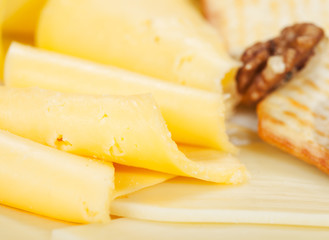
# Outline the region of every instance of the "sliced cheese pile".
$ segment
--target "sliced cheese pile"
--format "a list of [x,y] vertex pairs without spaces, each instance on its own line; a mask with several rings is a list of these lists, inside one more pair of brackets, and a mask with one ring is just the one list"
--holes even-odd
[[222,95],[162,81],[120,69],[110,66],[105,66],[91,62],[18,44],[14,42],[11,46],[6,58],[4,82],[6,86],[19,87],[27,87],[36,86],[48,89],[65,92],[74,92],[86,94],[97,94],[128,95],[146,93],[152,93],[158,105],[172,135],[173,140],[182,143],[208,147],[233,152],[235,149],[229,141],[225,132],[224,115],[224,107]]
[[31,141],[14,135],[5,131],[1,130],[0,135],[0,204],[3,204],[35,213],[46,216],[71,222],[85,223],[92,222],[104,222],[110,220],[109,215],[110,203],[112,199],[114,184],[114,169],[111,163],[97,161],[63,152]]
[[187,176],[214,182],[227,183],[240,183],[247,179],[247,174],[244,166],[236,159],[229,154],[218,153],[217,158],[210,157],[196,160],[187,158],[178,148],[176,144],[172,139],[154,99],[149,95],[122,97],[85,95],[62,93],[33,88],[17,88],[0,87],[0,128],[29,139],[61,150],[80,155],[111,161],[125,165],[144,168],[157,171],[176,175]]
[[250,181],[242,185],[228,186],[180,178],[171,180],[153,187],[131,194],[124,198],[119,198],[113,201],[111,208],[111,214],[132,218],[156,221],[185,222],[209,222],[242,223],[273,224],[329,227],[329,192],[327,191],[329,182],[328,176],[317,169],[264,143],[254,143],[247,147],[243,147],[239,158],[245,163],[252,175]]
[[225,79],[226,74],[232,81],[233,75],[229,73],[236,70],[237,64],[228,55],[221,40],[215,30],[211,28],[194,6],[187,0],[140,0],[136,1],[124,0],[119,1],[113,0],[69,0],[63,1],[49,0],[41,14],[36,39],[39,47],[88,59],[97,62],[116,66],[168,81],[212,91],[221,91],[221,80],[226,83],[231,81]]

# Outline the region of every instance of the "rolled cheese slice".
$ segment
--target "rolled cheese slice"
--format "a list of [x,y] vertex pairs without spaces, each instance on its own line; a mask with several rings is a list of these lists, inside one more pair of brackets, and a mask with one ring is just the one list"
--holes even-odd
[[221,91],[221,81],[227,74],[229,78],[234,77],[228,72],[235,71],[236,64],[228,55],[218,34],[208,24],[190,1],[182,0],[138,0],[134,1],[126,0],[79,0],[49,0],[41,13],[36,38],[39,47],[88,59],[101,63],[113,65],[154,77],[164,80],[178,83],[211,91]]
[[57,150],[34,142],[12,134],[0,129],[0,204],[3,204],[45,216],[76,223],[105,222],[109,220],[110,203],[112,199],[114,184],[114,169],[112,164],[108,162],[103,162],[78,156]]
[[11,46],[6,58],[5,85],[15,87],[27,87],[36,86],[57,91],[96,94],[128,95],[146,93],[152,93],[159,107],[174,140],[181,143],[209,147],[225,151],[234,152],[235,148],[229,141],[225,131],[224,107],[222,95],[159,80],[134,73],[111,66],[107,66],[83,60],[14,43]]
[[124,97],[84,95],[61,93],[47,90],[32,88],[16,88],[0,87],[0,128],[35,141],[61,150],[80,155],[102,159],[126,165],[144,168],[176,175],[187,176],[214,182],[237,183],[244,181],[246,177],[245,167],[229,154],[223,154],[217,159],[190,160],[178,148],[172,139],[154,99],[149,95],[144,95]]

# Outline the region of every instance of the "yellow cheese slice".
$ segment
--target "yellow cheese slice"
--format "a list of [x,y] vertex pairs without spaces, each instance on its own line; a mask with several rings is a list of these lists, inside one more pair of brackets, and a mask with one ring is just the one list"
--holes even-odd
[[81,157],[66,153],[31,141],[1,130],[0,133],[0,204],[3,204],[53,218],[73,222],[87,223],[88,222],[104,222],[109,220],[109,211],[114,185],[114,169],[112,164]]
[[130,239],[139,240],[151,239],[164,240],[170,240],[174,239],[187,240],[224,239],[235,240],[252,240],[257,239],[278,240],[276,239],[285,240],[297,239],[300,240],[319,240],[328,239],[329,233],[329,228],[285,226],[236,224],[207,224],[197,223],[191,224],[185,223],[170,223],[141,221],[123,218],[112,221],[108,224],[93,224],[84,226],[70,227],[62,229],[57,229],[53,231],[52,240],[105,240],[109,239],[132,240]]
[[135,1],[123,0],[119,1],[113,0],[68,0],[64,1],[50,0],[42,11],[36,37],[37,43],[39,47],[64,53],[106,64],[113,65],[154,77],[164,80],[178,83],[211,91],[221,91],[221,81],[227,75],[232,78],[230,71],[235,69],[238,65],[228,55],[218,34],[208,24],[190,1],[184,0],[141,0]]
[[51,219],[46,218],[39,215],[30,214],[26,212],[11,208],[0,205],[0,239],[5,240],[19,240],[23,239],[30,240],[47,240],[51,239],[52,230],[60,228],[64,228],[69,227],[75,224],[64,222],[58,221]]
[[126,166],[118,164],[114,164],[115,170],[115,190],[113,196],[115,198],[126,195],[144,188],[152,186],[158,184],[176,176],[163,173],[152,171],[146,169],[131,167]]
[[251,173],[252,177],[248,183],[235,186],[229,186],[214,184],[183,178],[174,179],[129,195],[124,198],[118,198],[113,201],[111,207],[111,214],[132,218],[159,221],[182,222],[214,222],[295,225],[329,227],[329,193],[328,189],[329,177],[317,169],[264,143],[255,143],[241,149],[240,160],[246,164]]
[[234,151],[234,147],[229,143],[228,138],[225,132],[223,100],[221,94],[212,93],[205,91],[162,81],[109,66],[105,66],[71,57],[34,48],[15,43],[11,46],[6,58],[5,81],[5,85],[15,87],[27,87],[36,86],[57,91],[96,94],[129,95],[151,92],[160,108],[162,114],[175,141],[183,143],[208,147],[219,149],[226,151]]
[[154,99],[149,95],[129,96],[125,97],[84,95],[63,93],[34,88],[16,88],[0,87],[0,128],[49,146],[75,154],[107,160],[130,166],[139,167],[171,174],[192,177],[209,181],[225,183],[236,183],[243,182],[247,176],[245,168],[238,160],[229,154],[218,151],[217,158],[190,159],[180,152],[176,144],[172,139]]
[[35,31],[39,17],[40,12],[42,8],[46,1],[47,0],[2,0],[5,2],[4,15],[4,21],[3,30],[6,34],[23,35],[33,35]]

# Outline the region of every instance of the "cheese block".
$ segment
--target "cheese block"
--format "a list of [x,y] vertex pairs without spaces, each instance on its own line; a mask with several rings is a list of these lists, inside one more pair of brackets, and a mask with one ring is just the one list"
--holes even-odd
[[4,13],[4,20],[3,31],[5,34],[16,35],[33,35],[35,31],[39,17],[40,12],[46,1],[47,0],[1,0],[5,2]]
[[85,223],[92,222],[104,222],[110,220],[109,215],[110,203],[112,199],[112,194],[114,186],[114,170],[112,164],[98,161],[66,153],[31,141],[2,130],[0,132],[0,151],[1,155],[0,160],[0,204],[6,205],[31,212],[50,217],[71,222]]
[[226,153],[218,152],[217,158],[189,159],[179,150],[176,144],[172,139],[154,99],[149,95],[140,95],[123,97],[117,96],[100,96],[63,93],[34,88],[16,88],[0,87],[0,128],[49,146],[75,154],[116,162],[125,165],[144,168],[176,175],[188,176],[213,182],[236,183],[244,181],[247,175],[245,168],[236,158]]
[[[208,24],[190,1],[186,0],[138,0],[134,1],[124,0],[119,1],[111,0],[69,0],[63,1],[49,0],[41,14],[36,37],[37,45],[39,47],[88,59],[101,63],[113,65],[161,79],[211,91],[221,91],[221,81],[230,82],[234,76],[229,72],[235,72],[237,65],[228,55],[218,34]],[[225,79],[226,74],[230,80]]]
[[140,168],[130,167],[123,165],[118,164],[114,164],[115,170],[115,190],[113,194],[113,198],[115,198],[126,195],[144,188],[152,186],[158,184],[175,177],[174,175],[167,174],[148,170]]
[[132,95],[130,94],[152,93],[159,107],[174,140],[181,143],[209,147],[231,152],[235,150],[233,146],[229,143],[228,138],[225,132],[224,115],[224,107],[222,95],[159,80],[134,73],[111,66],[107,66],[83,60],[14,43],[11,46],[6,58],[5,85],[15,87],[27,87],[36,86],[57,91],[95,94]]
[[179,239],[184,240],[224,239],[235,240],[243,239],[248,240],[260,239],[275,240],[279,239],[284,240],[298,239],[301,240],[320,240],[327,239],[329,235],[329,228],[285,226],[238,224],[230,224],[180,223],[170,223],[141,221],[123,218],[115,220],[110,223],[105,225],[97,224],[93,224],[84,226],[70,227],[62,229],[57,229],[52,232],[52,240],[106,240],[110,238],[114,239],[127,240],[133,239],[138,240],[150,239],[165,240]]
[[124,198],[118,198],[113,201],[111,207],[111,213],[115,215],[138,219],[172,222],[203,222],[263,224],[295,225],[306,226],[329,227],[329,195],[328,188],[329,180],[328,176],[309,165],[264,143],[254,143],[246,147],[242,147],[240,159],[248,168],[252,176],[249,182],[241,185],[231,186],[221,185],[183,178],[177,178],[129,195]]

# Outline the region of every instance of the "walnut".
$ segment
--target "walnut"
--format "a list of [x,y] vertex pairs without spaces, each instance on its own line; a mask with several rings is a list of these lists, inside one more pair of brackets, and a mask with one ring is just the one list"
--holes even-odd
[[268,94],[273,91],[283,83],[289,80],[294,74],[302,69],[306,64],[308,60],[314,53],[314,49],[324,36],[324,31],[315,25],[310,23],[301,23],[290,26],[283,29],[278,37],[264,42],[257,43],[247,49],[240,58],[244,65],[238,70],[236,77],[238,91],[242,96],[242,102],[247,105],[255,105]]

